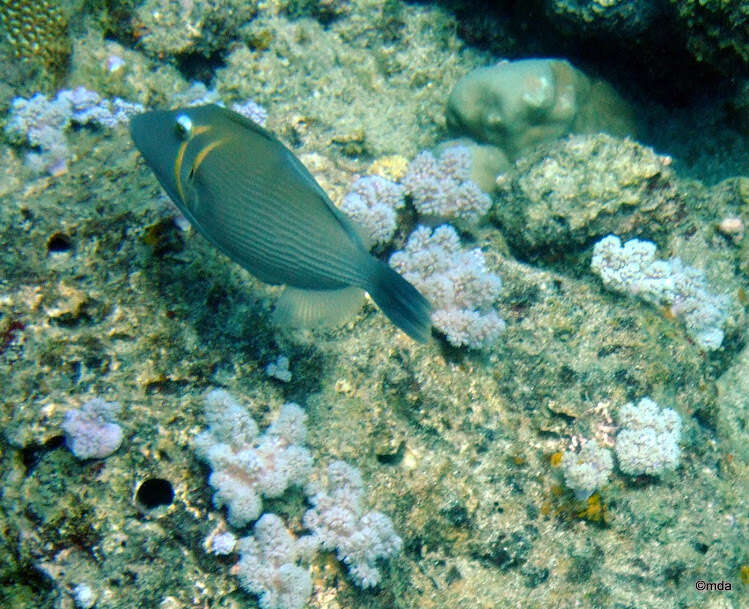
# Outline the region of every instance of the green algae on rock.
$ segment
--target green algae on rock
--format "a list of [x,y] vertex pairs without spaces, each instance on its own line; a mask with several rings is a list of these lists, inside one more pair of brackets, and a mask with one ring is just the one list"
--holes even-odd
[[680,210],[681,204],[670,159],[628,139],[617,139],[604,134],[592,135],[575,135],[540,147],[532,153],[518,160],[514,168],[499,179],[499,194],[491,213],[502,228],[509,243],[526,257],[549,257],[561,252],[570,252],[594,238],[610,233],[620,234],[641,231],[652,235],[665,232]]
[[637,35],[648,29],[663,10],[662,3],[650,0],[548,0],[544,5],[543,10],[553,22],[556,27],[573,34],[585,33],[595,35],[603,33],[616,37]]
[[687,48],[698,62],[704,62],[729,76],[744,74],[749,66],[749,11],[745,0],[669,0],[680,24],[684,29]]
[[237,37],[239,28],[251,20],[257,12],[257,2],[253,0],[196,0],[188,2],[164,2],[156,0],[147,0],[137,7],[132,22],[140,33],[138,37],[141,46],[146,54],[156,57],[174,59],[191,57],[209,59],[220,53],[225,52],[227,46]]

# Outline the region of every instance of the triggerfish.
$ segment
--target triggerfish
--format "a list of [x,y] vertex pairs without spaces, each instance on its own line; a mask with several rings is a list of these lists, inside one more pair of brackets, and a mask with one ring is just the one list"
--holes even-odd
[[302,163],[272,134],[252,121],[222,107],[207,105],[176,110],[147,112],[131,118],[130,128],[133,141],[162,186],[187,219],[214,246],[263,282],[287,286],[276,306],[276,320],[294,325],[328,325],[361,303],[362,290],[367,292],[390,320],[416,341],[425,342],[431,333],[430,305],[417,289],[385,263],[370,255],[360,234],[350,219],[337,208]]

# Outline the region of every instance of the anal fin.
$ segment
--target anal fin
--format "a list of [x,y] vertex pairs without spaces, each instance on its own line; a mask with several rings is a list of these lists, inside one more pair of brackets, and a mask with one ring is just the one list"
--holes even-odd
[[361,308],[364,298],[364,291],[355,287],[348,287],[336,290],[312,290],[300,289],[286,286],[276,305],[273,315],[274,321],[278,326],[299,328],[332,327],[341,323],[353,315]]

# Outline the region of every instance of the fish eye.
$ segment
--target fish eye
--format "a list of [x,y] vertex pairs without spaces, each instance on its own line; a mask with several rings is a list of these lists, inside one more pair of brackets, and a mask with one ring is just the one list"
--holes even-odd
[[188,115],[181,114],[177,116],[175,124],[175,131],[178,138],[182,140],[186,140],[190,138],[192,134],[193,125],[192,121]]

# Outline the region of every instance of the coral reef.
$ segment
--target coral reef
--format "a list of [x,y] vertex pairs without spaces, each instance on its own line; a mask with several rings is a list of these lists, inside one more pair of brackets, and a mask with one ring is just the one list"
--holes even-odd
[[114,418],[120,410],[120,405],[115,402],[107,402],[100,398],[94,398],[84,403],[81,408],[68,411],[61,426],[65,434],[66,444],[73,454],[79,459],[106,458],[118,449],[123,439],[123,431]]
[[241,557],[232,569],[232,573],[238,577],[241,587],[249,592],[259,596],[259,604],[262,609],[302,609],[310,596],[312,585],[308,570],[300,566],[297,562],[309,560],[316,547],[316,542],[311,536],[305,536],[295,540],[287,530],[282,520],[274,514],[266,513],[255,524],[253,528],[254,535],[242,538],[236,544]]
[[621,241],[616,235],[609,235],[595,244],[590,268],[599,276],[606,287],[615,291],[634,295],[653,305],[669,307],[672,314],[684,321],[687,332],[701,348],[713,351],[721,346],[724,336],[723,327],[728,317],[730,298],[725,295],[715,295],[709,292],[704,272],[699,269],[684,265],[678,257],[673,257],[668,260],[656,260],[656,245],[652,242],[633,239],[622,245]]
[[655,18],[663,13],[663,3],[650,0],[548,0],[543,3],[544,10],[556,26],[576,34],[588,33],[600,36],[605,34],[616,37],[637,35],[651,26]]
[[240,114],[262,126],[266,125],[267,117],[267,113],[266,109],[252,100],[248,100],[241,103],[233,103],[231,107],[232,110]]
[[570,133],[594,133],[602,131],[621,136],[634,133],[634,124],[630,110],[609,85],[601,81],[592,81],[566,61],[554,59],[529,59],[510,62],[503,61],[493,66],[473,70],[457,82],[449,97],[446,112],[447,126],[457,135],[467,135],[479,141],[497,146],[511,159],[515,159],[538,144],[554,140]]
[[9,43],[15,55],[30,64],[39,66],[46,75],[53,75],[52,81],[64,73],[71,50],[71,41],[68,31],[68,23],[61,3],[57,0],[0,0],[0,23],[4,27],[6,39]]
[[363,485],[359,471],[343,461],[334,461],[327,468],[327,482],[323,488],[313,483],[308,486],[307,493],[313,506],[305,513],[303,521],[323,548],[336,552],[337,557],[348,566],[349,574],[358,585],[365,588],[377,585],[382,577],[375,563],[380,559],[388,558],[398,553],[402,546],[402,540],[395,532],[391,521],[385,514],[375,511],[364,513],[362,504],[363,494]]
[[599,237],[612,232],[624,232],[636,226],[655,234],[665,231],[681,208],[669,157],[658,156],[652,149],[627,139],[617,139],[604,134],[571,136],[533,151],[518,161],[512,170],[500,178],[497,200],[490,215],[501,225],[509,242],[525,256],[549,256],[562,252],[568,252],[589,242],[592,237]]
[[405,175],[408,169],[409,162],[407,158],[401,155],[388,155],[379,158],[372,162],[368,169],[368,174],[379,176],[394,182],[399,182]]
[[[358,4],[354,14],[327,26],[307,17],[292,21],[266,10],[240,28],[240,42],[228,46],[223,67],[217,68],[215,84],[222,93],[240,99],[252,98],[272,109],[275,116],[284,118],[273,129],[294,125],[295,137],[317,152],[325,150],[332,140],[356,139],[356,157],[370,159],[396,154],[412,157],[420,150],[432,145],[443,132],[441,116],[450,87],[467,67],[475,64],[481,52],[469,47],[463,48],[460,56],[444,42],[445,36],[455,40],[454,22],[444,10],[432,5],[413,7],[379,1],[370,5]],[[371,23],[401,12],[410,14],[407,20],[394,15],[391,21],[396,25],[395,42],[387,37],[389,29]],[[184,46],[185,36],[172,31],[176,47]],[[290,78],[289,68],[294,65],[294,78]]]
[[73,596],[76,606],[80,609],[90,609],[96,604],[96,594],[88,584],[84,583],[80,583],[75,586],[73,590]]
[[625,474],[636,475],[645,474],[655,476],[676,468],[680,462],[681,452],[679,445],[681,430],[681,419],[677,412],[668,408],[661,409],[651,398],[644,397],[635,405],[629,402],[620,408],[618,418],[621,428],[616,437],[615,450],[619,467]]
[[37,94],[29,99],[16,98],[12,101],[10,114],[5,129],[5,135],[18,144],[24,144],[41,150],[41,152],[29,152],[26,156],[27,164],[38,172],[46,171],[53,175],[58,175],[66,171],[68,162],[72,155],[64,131],[72,125],[91,125],[110,128],[127,121],[132,115],[143,111],[143,105],[128,102],[118,98],[111,100],[101,98],[96,92],[88,90],[82,87],[71,90],[60,90],[53,101],[41,94]]
[[197,436],[194,443],[197,452],[212,468],[209,482],[215,491],[213,499],[217,507],[227,506],[228,520],[232,525],[240,527],[258,518],[262,511],[262,496],[279,497],[289,486],[305,484],[313,460],[308,450],[302,446],[306,435],[305,412],[295,403],[284,403],[275,422],[260,436],[255,422],[246,410],[226,391],[217,389],[207,393],[205,415],[209,428]]
[[686,46],[698,62],[706,62],[730,76],[746,72],[749,62],[749,11],[744,0],[668,0],[675,12],[686,37]]
[[145,52],[152,56],[172,58],[179,56],[195,55],[210,58],[215,54],[223,50],[230,41],[236,38],[238,29],[252,19],[257,10],[256,1],[234,0],[194,0],[190,2],[165,2],[158,0],[148,0],[136,9],[134,21],[142,32],[139,42]]
[[[363,484],[358,470],[341,460],[329,464],[325,486],[310,481],[305,490],[313,507],[305,512],[304,524],[313,534],[294,540],[278,516],[271,513],[264,513],[254,525],[254,536],[237,540],[232,533],[218,532],[208,537],[205,543],[208,552],[219,555],[238,551],[241,558],[231,571],[238,577],[243,588],[260,596],[260,606],[269,609],[293,609],[303,606],[310,593],[309,574],[296,563],[301,560],[308,561],[318,546],[336,551],[339,559],[348,565],[352,579],[361,587],[375,586],[381,579],[376,561],[397,554],[402,544],[389,518],[380,512],[363,513]],[[308,450],[300,446],[306,434],[304,413],[294,404],[286,403],[275,421],[260,438],[255,422],[227,391],[215,389],[206,396],[206,417],[210,427],[195,439],[197,452],[214,468],[209,481],[215,492],[214,503],[217,507],[228,506],[228,520],[233,526],[240,527],[259,517],[262,510],[261,496],[279,497],[288,486],[306,483],[311,466],[311,456]]]
[[512,164],[502,150],[495,146],[478,143],[467,137],[462,137],[455,139],[450,139],[442,142],[433,149],[434,155],[438,157],[446,150],[458,146],[466,148],[471,152],[470,167],[470,180],[478,186],[481,191],[490,194],[494,192],[497,186],[497,177],[503,174],[511,168]]
[[506,325],[493,307],[502,287],[501,278],[488,270],[483,254],[480,249],[466,250],[462,248],[459,237],[454,228],[447,224],[433,230],[421,225],[412,233],[404,249],[396,252],[390,257],[390,264],[421,291],[433,306],[432,320],[435,327],[444,333],[450,344],[478,349],[491,347]]
[[[538,206],[518,186],[524,174],[542,166],[543,154],[534,150],[502,171],[492,225],[484,223],[460,236],[464,248],[482,250],[487,268],[502,276],[501,312],[509,327],[486,353],[411,343],[384,331],[382,316],[360,315],[356,324],[299,339],[282,336],[271,327],[272,301],[264,287],[186,229],[137,159],[125,130],[64,129],[70,162],[61,176],[32,175],[22,166],[29,140],[18,149],[0,142],[0,218],[3,240],[0,280],[0,582],[0,606],[6,609],[72,607],[77,585],[89,585],[97,609],[256,606],[228,570],[238,557],[223,510],[213,505],[207,465],[199,462],[192,441],[205,426],[202,415],[206,387],[222,387],[247,401],[262,433],[287,400],[300,401],[309,417],[306,445],[316,459],[345,460],[362,471],[369,506],[393,517],[404,548],[374,589],[359,590],[333,552],[316,553],[309,566],[313,584],[308,609],[601,606],[667,609],[708,604],[739,605],[746,567],[746,475],[749,368],[745,315],[730,313],[721,349],[707,353],[695,346],[669,311],[612,296],[588,270],[593,242],[609,233],[655,241],[661,253],[704,267],[712,287],[735,296],[740,311],[749,292],[749,231],[725,231],[724,218],[738,218],[747,226],[748,179],[735,179],[747,167],[740,97],[728,108],[722,87],[702,76],[710,66],[658,69],[683,53],[681,38],[667,21],[654,49],[646,36],[590,46],[585,63],[637,99],[638,117],[651,131],[643,141],[674,160],[647,176],[652,150],[615,140],[607,152],[596,135],[543,144],[553,162],[526,184]],[[269,107],[268,126],[293,148],[337,203],[358,176],[380,172],[395,183],[402,179],[404,161],[445,138],[444,103],[458,77],[502,57],[540,56],[555,32],[523,17],[540,16],[548,3],[496,3],[494,11],[476,11],[474,3],[375,1],[261,3],[257,15],[203,54],[191,8],[202,1],[84,2],[84,15],[74,23],[75,49],[66,83],[153,107],[179,106],[192,78],[204,81],[191,99],[256,100]],[[658,482],[622,473],[583,507],[559,490],[561,471],[549,472],[549,455],[558,453],[561,437],[602,437],[600,403],[621,405],[644,394],[676,409],[683,417],[681,465]],[[74,395],[114,398],[127,407],[127,445],[106,460],[81,462],[60,444],[60,425]],[[303,536],[308,497],[295,487],[262,506],[280,516],[292,537]],[[153,34],[146,52],[142,42],[157,17],[141,23],[132,6],[191,16]],[[36,90],[12,79],[13,61],[0,88],[0,112]],[[151,479],[173,488],[168,502],[152,509],[139,495]],[[692,584],[706,573],[730,580],[735,590],[707,595]],[[284,384],[264,372],[281,352],[291,360],[294,380]],[[413,214],[405,208],[394,241],[378,250],[402,249]],[[123,11],[104,28],[90,13],[93,4]],[[615,1],[570,0],[569,6],[621,5]],[[179,50],[175,56],[157,51],[157,36]],[[517,213],[514,222],[499,220],[503,205]],[[595,192],[609,174],[616,177],[616,187]],[[568,37],[563,48],[582,50],[581,38]],[[579,231],[563,226],[581,219]]]
[[566,485],[573,490],[577,499],[585,500],[607,482],[613,470],[613,458],[610,450],[600,445],[595,440],[587,440],[582,446],[579,451],[567,450],[563,453],[561,464],[564,475]]
[[737,356],[733,363],[716,383],[716,389],[718,394],[715,412],[715,421],[718,432],[723,440],[724,450],[729,454],[735,455],[737,460],[749,464],[749,444],[746,440],[746,423],[749,419],[749,376],[749,346],[745,346]]
[[467,146],[455,145],[444,149],[437,160],[430,151],[423,151],[410,163],[408,170],[402,181],[405,191],[410,197],[423,222],[451,220],[461,221],[470,225],[475,224],[487,213],[491,204],[491,199],[471,179],[473,156],[471,150]]
[[290,382],[292,378],[292,374],[289,368],[289,359],[284,355],[279,355],[276,360],[266,365],[265,370],[267,376],[275,378],[283,382]]
[[231,531],[223,531],[210,536],[207,539],[205,545],[207,550],[212,554],[220,556],[231,554],[237,546],[238,539]]
[[208,88],[203,82],[197,81],[192,81],[187,88],[173,95],[172,103],[179,106],[196,106],[208,104],[212,104],[223,105],[221,101],[221,96],[215,88]]
[[378,175],[372,175],[359,178],[354,182],[349,191],[343,198],[340,207],[355,223],[363,229],[371,245],[384,244],[390,241],[397,227],[397,210],[404,206],[404,188],[398,184]]

